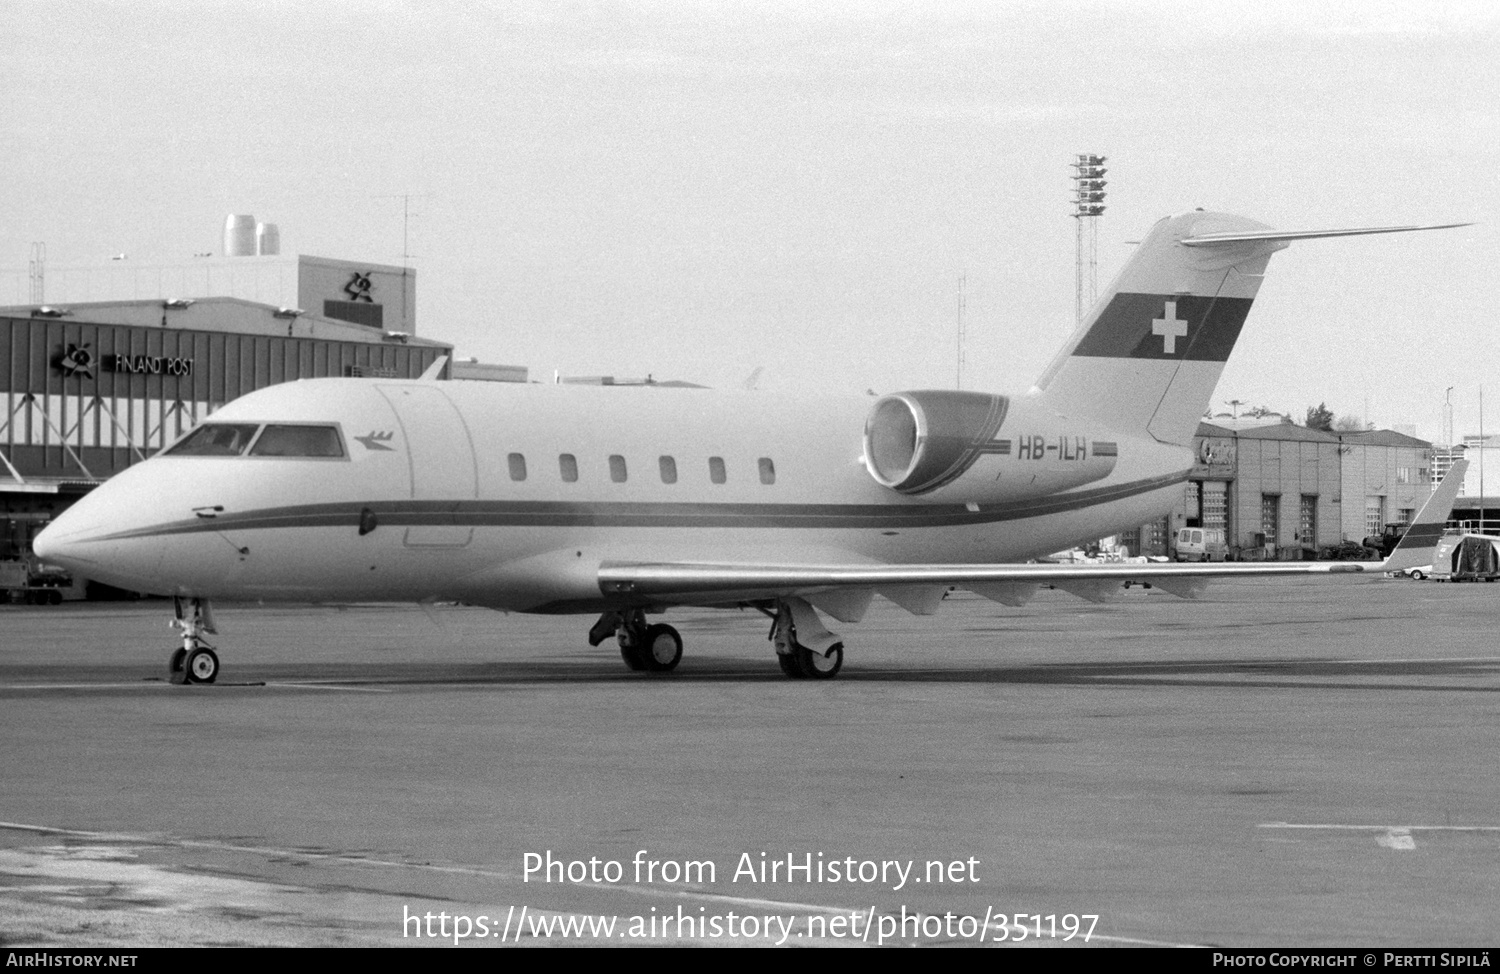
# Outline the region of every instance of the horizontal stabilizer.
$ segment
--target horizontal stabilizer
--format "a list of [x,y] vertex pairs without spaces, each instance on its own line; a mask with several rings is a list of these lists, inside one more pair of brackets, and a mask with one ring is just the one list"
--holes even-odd
[[1472,225],[1470,222],[1438,225],[1418,225],[1383,227],[1293,231],[1269,230],[1265,231],[1213,233],[1187,237],[1180,240],[1181,245],[1191,247],[1209,247],[1251,242],[1287,242],[1297,240],[1380,234],[1462,227]]

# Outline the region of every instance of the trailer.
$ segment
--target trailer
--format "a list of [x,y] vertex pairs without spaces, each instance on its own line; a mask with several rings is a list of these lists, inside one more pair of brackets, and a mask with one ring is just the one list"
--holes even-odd
[[1500,578],[1500,537],[1475,533],[1461,533],[1441,537],[1434,551],[1431,575],[1433,579],[1448,581],[1479,581],[1490,582]]

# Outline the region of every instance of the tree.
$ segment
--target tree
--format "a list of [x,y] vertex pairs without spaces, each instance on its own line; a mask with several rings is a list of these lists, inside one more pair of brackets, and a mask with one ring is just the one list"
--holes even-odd
[[1333,428],[1334,415],[1332,411],[1327,408],[1326,403],[1322,402],[1316,407],[1308,407],[1306,414],[1306,428],[1332,432]]
[[1363,431],[1366,427],[1359,417],[1350,415],[1346,415],[1338,418],[1334,424],[1334,430],[1344,432]]

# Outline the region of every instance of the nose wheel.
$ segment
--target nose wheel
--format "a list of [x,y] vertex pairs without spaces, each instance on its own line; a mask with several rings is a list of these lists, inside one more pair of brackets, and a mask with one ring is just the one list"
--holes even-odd
[[173,652],[169,661],[169,682],[175,685],[215,682],[221,666],[216,652],[203,638],[203,634],[216,632],[208,602],[201,599],[188,600],[187,605],[181,597],[174,599],[175,615],[172,626],[182,631],[182,646]]

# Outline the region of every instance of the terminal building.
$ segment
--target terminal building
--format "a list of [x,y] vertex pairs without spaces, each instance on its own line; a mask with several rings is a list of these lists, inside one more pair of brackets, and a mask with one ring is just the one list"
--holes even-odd
[[[47,301],[0,307],[0,562],[27,561],[34,536],[55,516],[98,483],[157,452],[223,404],[258,388],[302,378],[352,376],[416,378],[447,356],[441,377],[451,377],[451,345],[417,337],[415,271],[405,268],[316,257],[268,255],[198,259],[174,267],[128,267],[126,262],[47,276]],[[33,264],[30,296],[42,296]]]

